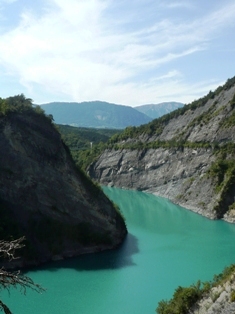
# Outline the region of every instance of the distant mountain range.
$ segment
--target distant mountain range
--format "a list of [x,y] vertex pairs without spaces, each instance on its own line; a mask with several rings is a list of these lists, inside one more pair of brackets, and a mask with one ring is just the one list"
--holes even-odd
[[129,126],[139,126],[147,123],[158,117],[159,117],[176,109],[183,106],[183,104],[178,102],[167,102],[158,104],[144,105],[133,108],[129,106],[119,105],[111,103],[99,101],[93,101],[89,102],[83,102],[79,103],[75,102],[53,102],[41,105],[47,114],[52,114],[52,115],[56,124],[65,124],[79,127],[123,129]]
[[148,104],[135,107],[135,109],[154,119],[162,116],[166,114],[179,108],[184,106],[184,104],[179,102],[161,102],[163,103],[155,104]]
[[52,114],[54,119],[55,123],[60,124],[65,124],[82,127],[105,128],[122,129],[128,126],[138,126],[149,122],[153,119],[143,113],[129,106],[118,105],[110,103],[99,101],[93,101],[89,102],[83,102],[79,103],[73,102],[72,103],[66,102],[55,102],[41,105],[44,110],[45,110],[46,114]]

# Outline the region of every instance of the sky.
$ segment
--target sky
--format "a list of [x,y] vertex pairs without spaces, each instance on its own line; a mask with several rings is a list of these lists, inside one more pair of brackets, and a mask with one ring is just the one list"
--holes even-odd
[[188,103],[205,95],[210,91],[225,83],[227,79],[235,76],[235,0],[227,0],[116,0],[0,0],[0,97],[3,98],[23,93],[37,104],[58,101],[78,102],[98,100],[132,106],[173,101]]

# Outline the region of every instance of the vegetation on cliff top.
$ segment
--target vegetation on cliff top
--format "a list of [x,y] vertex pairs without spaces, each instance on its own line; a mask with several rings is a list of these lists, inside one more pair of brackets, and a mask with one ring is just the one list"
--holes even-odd
[[[127,127],[122,133],[115,135],[111,138],[110,143],[114,144],[131,138],[138,138],[138,136],[142,134],[146,134],[150,136],[154,134],[155,135],[161,134],[164,127],[171,119],[175,119],[181,115],[183,115],[186,111],[190,110],[194,111],[196,109],[205,105],[209,99],[214,99],[220,93],[224,90],[229,90],[235,83],[235,77],[227,80],[227,81],[223,86],[219,86],[215,91],[211,91],[205,96],[197,100],[196,100],[189,104],[175,110],[159,118],[154,120],[147,124],[143,125],[139,127]],[[234,95],[231,105],[234,107],[235,97]]]
[[[230,279],[231,275],[235,273],[235,265],[233,264],[230,266],[225,268],[223,272],[219,275],[215,275],[211,282],[206,282],[202,283],[199,281],[195,284],[188,287],[183,287],[179,286],[175,291],[173,297],[169,301],[165,300],[160,301],[156,310],[157,314],[185,314],[189,313],[190,309],[204,296],[208,294],[213,287],[217,287],[221,285]],[[231,302],[234,302],[233,297],[234,293],[231,296]]]
[[[217,100],[214,100],[212,104],[207,111],[194,118],[187,126],[184,131],[178,132],[175,137],[169,140],[160,140],[159,137],[162,133],[165,127],[171,119],[176,119],[180,116],[182,116],[187,112],[192,112],[206,104],[208,100],[212,100],[222,92],[228,90],[235,85],[235,76],[226,82],[223,86],[219,86],[214,92],[210,91],[207,95],[189,104],[175,110],[159,118],[154,120],[147,124],[142,125],[138,127],[127,127],[124,131],[115,133],[108,141],[103,141],[99,143],[94,143],[92,148],[85,149],[85,147],[81,150],[73,151],[73,147],[69,142],[65,140],[72,151],[72,154],[75,159],[77,164],[85,171],[88,166],[97,159],[100,154],[106,149],[113,149],[118,150],[127,149],[136,150],[164,148],[173,148],[184,149],[185,147],[194,149],[199,148],[211,148],[215,150],[219,148],[223,149],[224,143],[222,143],[207,141],[194,142],[188,141],[186,133],[194,126],[207,124],[214,116],[219,115],[221,110],[216,110],[216,104]],[[227,128],[235,125],[235,114],[234,112],[220,121],[220,128]],[[230,108],[232,111],[235,107],[235,94],[230,102]],[[151,139],[151,142],[145,139],[152,136],[156,139]]]
[[26,98],[24,94],[19,94],[21,95],[12,96],[5,99],[0,98],[0,116],[5,116],[15,112],[34,113],[36,114],[45,116],[48,120],[52,122],[53,118],[52,115],[46,115],[43,109],[39,106],[33,106],[32,101],[32,99],[28,98]]

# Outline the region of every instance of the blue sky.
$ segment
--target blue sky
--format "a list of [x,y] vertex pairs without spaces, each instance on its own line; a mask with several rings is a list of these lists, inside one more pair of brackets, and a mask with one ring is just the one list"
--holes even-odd
[[235,0],[196,0],[57,0],[0,0],[0,98],[23,93],[37,104],[54,101],[82,101],[101,100],[131,106],[169,101],[177,101],[188,103],[206,94],[235,75]]

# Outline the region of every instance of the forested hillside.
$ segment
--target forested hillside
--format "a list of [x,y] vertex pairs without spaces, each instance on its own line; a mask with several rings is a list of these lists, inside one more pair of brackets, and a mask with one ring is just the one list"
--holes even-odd
[[65,143],[69,148],[72,156],[77,166],[85,170],[86,166],[94,160],[95,156],[97,156],[103,149],[105,145],[112,136],[121,132],[121,130],[113,129],[102,129],[74,127],[66,125],[57,125],[59,132],[60,132]]
[[89,128],[75,127],[67,125],[57,125],[59,131],[62,135],[62,137],[65,142],[70,148],[71,150],[75,150],[88,149],[91,147],[91,143],[93,144],[97,144],[101,142],[105,143],[106,142],[115,134],[117,134],[121,132],[121,130],[111,129],[105,129]]

